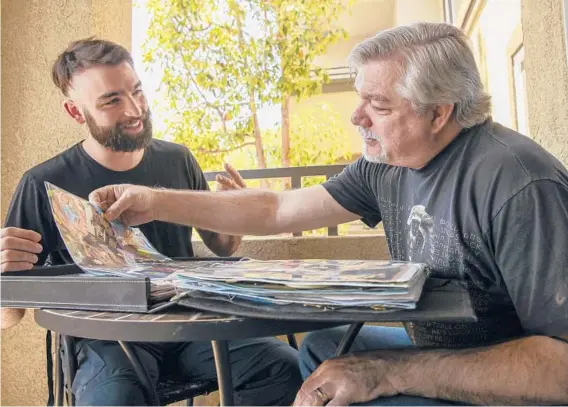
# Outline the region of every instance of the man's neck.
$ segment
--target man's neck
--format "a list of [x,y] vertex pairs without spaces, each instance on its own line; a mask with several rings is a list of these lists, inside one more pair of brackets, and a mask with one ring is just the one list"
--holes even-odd
[[142,159],[144,154],[144,149],[137,150],[132,152],[116,152],[102,146],[95,140],[91,137],[88,137],[83,143],[83,147],[87,154],[98,163],[108,169],[114,171],[127,171],[136,167]]
[[453,120],[452,120],[443,128],[441,132],[428,143],[422,151],[422,154],[417,154],[410,165],[404,165],[414,169],[420,169],[424,167],[443,151],[460,133],[464,129]]

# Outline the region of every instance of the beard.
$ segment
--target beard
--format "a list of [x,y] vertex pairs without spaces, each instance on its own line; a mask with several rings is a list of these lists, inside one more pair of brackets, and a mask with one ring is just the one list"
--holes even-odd
[[[379,164],[387,162],[387,154],[384,147],[383,141],[381,137],[370,130],[362,127],[358,127],[359,132],[364,139],[362,152],[365,159],[370,162]],[[380,146],[380,154],[371,154],[368,150],[369,147],[365,141],[367,139],[376,140]]]
[[118,152],[131,152],[142,149],[149,145],[152,138],[152,126],[150,110],[144,111],[139,119],[142,123],[143,127],[141,131],[134,135],[129,135],[124,129],[125,123],[118,123],[111,127],[105,127],[97,125],[94,118],[85,109],[85,119],[91,135],[100,145],[113,151]]

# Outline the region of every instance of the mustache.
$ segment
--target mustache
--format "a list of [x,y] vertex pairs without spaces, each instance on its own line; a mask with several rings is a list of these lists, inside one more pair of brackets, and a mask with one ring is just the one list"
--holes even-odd
[[144,123],[149,117],[149,110],[145,110],[147,111],[143,111],[139,117],[131,119],[130,120],[119,123],[117,127],[122,128],[128,126],[137,122],[138,121],[140,121]]
[[366,139],[370,139],[379,140],[380,138],[377,134],[371,131],[370,129],[359,126],[358,129],[359,132],[362,137]]

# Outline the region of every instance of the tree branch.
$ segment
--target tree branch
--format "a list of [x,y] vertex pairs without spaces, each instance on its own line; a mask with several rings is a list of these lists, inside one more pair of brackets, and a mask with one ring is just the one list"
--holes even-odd
[[202,153],[209,154],[220,154],[235,151],[244,147],[251,145],[255,145],[255,142],[247,142],[232,148],[222,149],[209,150],[201,147],[194,149]]
[[[215,105],[208,101],[208,100],[204,94],[201,90],[195,79],[193,75],[189,69],[187,69],[187,73],[191,81],[194,85],[196,89],[204,101],[206,105],[215,110],[218,114],[223,126],[224,131],[227,132],[227,130],[225,118],[223,113],[219,107]],[[187,64],[184,60],[184,64],[187,65]]]
[[194,27],[190,25],[185,23],[189,22],[188,19],[181,16],[176,16],[172,16],[172,21],[176,30],[180,34],[186,34],[189,32],[203,32],[208,30],[212,27],[213,23],[210,23],[206,26],[198,28],[194,28]]

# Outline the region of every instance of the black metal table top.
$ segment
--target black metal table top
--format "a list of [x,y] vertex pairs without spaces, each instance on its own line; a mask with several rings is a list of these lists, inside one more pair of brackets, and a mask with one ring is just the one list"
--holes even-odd
[[340,325],[336,322],[295,321],[274,319],[259,319],[222,315],[179,307],[170,309],[161,313],[149,314],[106,312],[78,311],[57,309],[41,309],[35,310],[35,320],[42,327],[63,334],[78,337],[106,340],[137,342],[178,342],[224,340],[249,338],[280,335],[317,330]]

